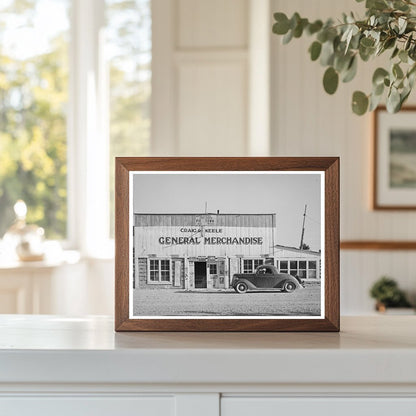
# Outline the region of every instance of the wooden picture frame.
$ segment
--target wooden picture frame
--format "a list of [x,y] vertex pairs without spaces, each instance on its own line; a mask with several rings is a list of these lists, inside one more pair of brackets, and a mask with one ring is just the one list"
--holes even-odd
[[[115,331],[339,331],[339,157],[246,157],[242,158],[184,157],[124,157],[116,158],[115,213]],[[310,218],[305,209],[303,219],[319,224],[313,238],[319,242],[321,249],[315,251],[301,243],[302,248],[288,247],[274,243],[276,223],[273,214],[254,213],[256,200],[249,202],[259,194],[259,200],[271,204],[278,200],[279,192],[287,194],[281,204],[281,211],[294,209],[289,193],[298,201],[305,199],[302,190],[312,181],[319,192],[309,191],[315,207],[319,207],[320,217]],[[213,299],[218,299],[216,283],[225,285],[219,290],[223,297],[220,305],[243,305],[263,299],[269,309],[286,302],[290,310],[288,314],[257,311],[238,315],[233,312],[225,316],[195,314],[191,316],[151,313],[144,309],[150,302],[146,297],[156,299],[160,296],[179,296],[187,302],[185,296],[206,296],[210,292]],[[298,269],[299,275],[311,274],[313,282],[304,280],[305,287],[310,283],[310,288],[295,290],[293,294],[270,291],[238,294],[230,287],[239,279],[257,277],[261,273],[276,273],[276,278],[289,275],[289,270],[283,270],[284,266]],[[191,195],[217,195],[215,202],[243,194],[245,190],[251,194],[245,199],[253,212],[248,214],[208,213],[199,214],[192,210],[190,214],[183,214],[182,204]],[[310,260],[285,262],[267,254],[255,261],[234,253],[246,251],[254,252],[260,245],[279,253],[294,252],[293,256],[319,256],[320,282],[317,273],[317,262]],[[168,230],[174,229],[173,224],[183,224],[184,218],[196,224],[195,233],[185,237],[164,237],[160,224],[169,224]],[[314,312],[309,315],[303,310],[300,316],[296,305],[307,305],[299,300],[307,290],[314,290],[314,294],[319,293],[319,314]],[[286,225],[286,217],[280,220],[281,236],[284,230],[291,239],[300,236],[302,217],[296,216],[296,232]],[[176,186],[176,197],[163,204],[153,184],[162,184],[166,196]],[[196,244],[186,246],[187,251],[205,249],[184,260],[178,259],[182,244]],[[233,256],[225,254],[210,256],[208,251],[219,248],[204,244],[218,244],[224,252],[233,250]],[[157,206],[161,214],[143,213],[148,206]],[[238,238],[225,234],[231,229],[246,233]],[[233,265],[244,264],[245,269],[236,274],[231,273]],[[206,273],[215,273],[209,276],[211,288],[208,292],[195,287],[207,288]],[[152,302],[151,307],[165,309],[165,302]],[[280,287],[290,292],[289,276]],[[158,260],[158,243],[165,250]],[[237,183],[238,192],[225,187]],[[273,245],[265,242],[269,235],[273,235]],[[222,279],[220,274],[227,270],[229,275]],[[154,282],[152,289],[142,286]],[[159,292],[157,283],[166,288]],[[181,231],[186,232],[194,230],[182,227]],[[240,209],[236,199],[234,210]],[[264,229],[266,237],[258,237]],[[227,228],[226,220],[234,225]],[[257,274],[251,275],[258,264]],[[177,284],[177,291],[169,287]]]
[[[388,113],[385,106],[380,106],[373,113],[373,192],[372,205],[374,210],[416,210],[416,168],[413,172],[413,164],[410,158],[414,156],[416,162],[416,125],[415,121],[416,111],[416,106],[408,106],[401,109],[400,113],[392,114]],[[404,149],[406,145],[410,149]]]

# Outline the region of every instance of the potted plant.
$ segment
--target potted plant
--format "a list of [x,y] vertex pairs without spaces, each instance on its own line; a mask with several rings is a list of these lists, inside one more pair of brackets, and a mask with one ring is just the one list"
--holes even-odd
[[[329,19],[325,22],[318,20],[312,22],[296,13],[290,18],[280,11],[274,14],[275,22],[272,29],[275,34],[283,36],[283,44],[289,43],[293,38],[298,38],[305,34],[311,35],[314,39],[309,48],[309,53],[312,61],[318,61],[326,68],[323,78],[323,84],[325,91],[329,94],[335,94],[340,80],[347,83],[355,77],[359,61],[366,62],[375,57],[388,53],[390,65],[378,67],[375,71],[372,78],[372,90],[369,94],[359,91],[354,92],[352,98],[352,111],[358,115],[362,115],[376,108],[386,93],[386,109],[392,113],[399,111],[413,89],[416,76],[416,0],[365,0],[365,18],[359,19],[353,13],[345,14],[337,20]],[[355,0],[361,4],[364,0]]]
[[411,306],[409,302],[406,297],[405,293],[399,288],[397,283],[394,279],[384,276],[378,280],[374,283],[370,290],[370,296],[376,300],[376,310],[380,312],[386,312],[387,308],[410,308]]

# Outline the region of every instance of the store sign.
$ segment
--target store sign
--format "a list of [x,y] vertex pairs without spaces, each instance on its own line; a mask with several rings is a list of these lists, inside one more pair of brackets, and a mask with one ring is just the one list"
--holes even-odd
[[167,237],[161,236],[158,241],[162,245],[198,245],[202,243],[206,245],[259,245],[263,244],[263,237],[198,237]]
[[[219,236],[217,235],[223,233],[223,229],[219,228],[180,228],[179,233],[189,233],[191,236],[160,236],[158,240],[160,245],[198,245],[202,244],[207,245],[259,245],[263,244],[263,237],[248,237],[226,236]],[[214,234],[214,236],[208,236],[205,234]]]

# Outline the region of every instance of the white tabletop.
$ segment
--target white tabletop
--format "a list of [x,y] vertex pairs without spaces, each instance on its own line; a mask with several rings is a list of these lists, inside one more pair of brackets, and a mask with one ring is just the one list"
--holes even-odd
[[2,315],[0,319],[0,382],[94,382],[131,383],[279,383],[353,383],[357,381],[371,383],[416,383],[416,316],[391,316],[345,317],[341,319],[341,333],[115,333],[112,319],[105,317],[91,317],[69,318],[54,316],[36,316]]

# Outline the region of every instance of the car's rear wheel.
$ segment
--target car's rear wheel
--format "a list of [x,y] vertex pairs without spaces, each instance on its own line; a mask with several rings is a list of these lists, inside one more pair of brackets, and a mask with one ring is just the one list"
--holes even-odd
[[285,292],[289,293],[293,292],[296,288],[296,284],[294,282],[288,281],[289,282],[285,282],[283,289]]
[[247,284],[246,284],[242,282],[240,283],[239,283],[235,286],[235,290],[239,293],[246,293],[248,289],[248,288]]

